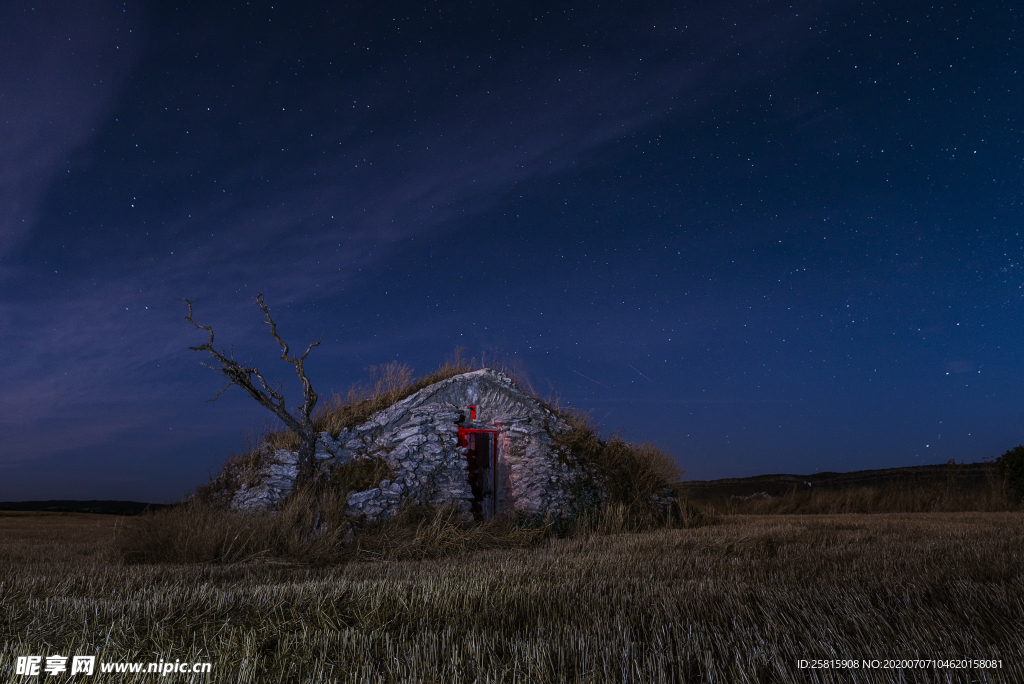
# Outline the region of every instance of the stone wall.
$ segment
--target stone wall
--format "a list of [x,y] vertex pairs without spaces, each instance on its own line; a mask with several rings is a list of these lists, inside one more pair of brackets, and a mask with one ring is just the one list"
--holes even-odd
[[[348,495],[349,515],[370,521],[390,518],[406,503],[451,504],[469,518],[473,496],[468,482],[466,449],[458,446],[458,427],[496,431],[498,439],[498,512],[518,512],[534,516],[567,514],[572,504],[570,491],[586,474],[566,464],[553,453],[553,436],[569,428],[562,419],[516,387],[509,378],[499,372],[483,369],[444,380],[424,389],[374,415],[366,423],[341,432],[336,439],[323,432],[317,444],[316,456],[319,467],[329,474],[332,467],[347,464],[357,459],[377,457],[385,459],[394,471],[394,479],[381,482],[379,486]],[[234,508],[248,510],[269,510],[291,491],[297,472],[297,453],[279,450],[268,458],[258,485],[240,488],[231,500]],[[470,418],[470,405],[478,407],[475,420]]]

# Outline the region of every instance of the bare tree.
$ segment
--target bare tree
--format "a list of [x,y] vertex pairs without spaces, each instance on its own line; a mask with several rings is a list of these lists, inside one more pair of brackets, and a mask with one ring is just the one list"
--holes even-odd
[[[196,328],[209,332],[209,339],[206,343],[188,348],[197,351],[206,351],[220,365],[204,364],[228,377],[228,385],[209,401],[214,402],[233,385],[239,386],[261,405],[273,412],[300,438],[298,480],[311,478],[315,471],[315,446],[318,435],[312,423],[311,414],[319,398],[304,371],[304,362],[312,349],[321,343],[323,336],[318,341],[311,343],[303,354],[297,357],[290,355],[289,346],[277,333],[276,327],[262,294],[257,294],[256,303],[264,314],[272,336],[283,349],[281,359],[294,365],[303,390],[303,402],[294,415],[286,408],[284,396],[280,392],[280,384],[275,388],[268,383],[258,368],[237,362],[233,356],[233,346],[228,356],[223,350],[219,351],[213,346],[214,334],[212,327],[198,324],[193,319],[193,300],[185,300],[190,311],[186,319]],[[254,375],[260,386],[253,382]]]

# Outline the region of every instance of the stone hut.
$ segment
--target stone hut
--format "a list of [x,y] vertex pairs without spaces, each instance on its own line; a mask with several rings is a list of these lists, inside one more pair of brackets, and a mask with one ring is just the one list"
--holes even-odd
[[[359,459],[384,458],[389,465],[394,477],[370,489],[349,493],[347,514],[368,521],[388,519],[405,503],[449,504],[478,520],[513,511],[531,516],[563,516],[571,514],[580,491],[595,492],[596,483],[583,467],[570,465],[554,452],[554,436],[570,428],[562,419],[516,386],[506,375],[489,368],[449,378],[427,387],[377,413],[361,425],[341,431],[337,438],[322,432],[315,448],[318,466],[326,472]],[[269,510],[291,491],[297,474],[297,452],[279,450],[266,460],[254,485],[241,487],[230,500],[234,509]]]

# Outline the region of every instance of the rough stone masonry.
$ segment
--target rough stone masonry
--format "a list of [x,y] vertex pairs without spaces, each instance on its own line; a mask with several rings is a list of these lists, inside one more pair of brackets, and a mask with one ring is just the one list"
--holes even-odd
[[[460,444],[460,428],[465,435],[472,431],[487,433],[495,438],[493,513],[518,512],[533,516],[570,514],[580,487],[595,486],[594,478],[582,467],[572,466],[555,455],[553,437],[569,429],[564,420],[518,388],[507,376],[487,368],[442,380],[373,415],[365,424],[343,430],[336,439],[324,432],[317,441],[316,457],[319,467],[329,473],[332,468],[360,459],[379,457],[389,462],[395,477],[367,490],[349,493],[347,514],[368,521],[384,520],[396,514],[404,503],[450,504],[471,518],[474,504],[474,493],[469,480],[468,449]],[[232,507],[244,510],[270,510],[292,490],[297,474],[298,452],[278,450],[269,458],[255,486],[242,486],[232,497]]]

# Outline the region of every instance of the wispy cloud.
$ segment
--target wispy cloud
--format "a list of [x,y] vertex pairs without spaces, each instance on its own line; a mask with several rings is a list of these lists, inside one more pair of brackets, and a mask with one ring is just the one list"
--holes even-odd
[[[772,14],[737,28],[732,20],[692,17],[693,28],[667,17],[643,18],[670,29],[635,27],[639,38],[627,56],[606,53],[584,63],[529,50],[521,60],[497,67],[484,84],[469,78],[443,81],[425,65],[408,79],[430,83],[408,92],[363,90],[352,94],[353,101],[379,100],[388,110],[338,115],[336,120],[316,123],[309,141],[292,140],[291,156],[302,160],[282,167],[276,147],[244,159],[246,165],[213,169],[173,156],[166,167],[183,176],[199,169],[210,178],[209,192],[200,192],[151,223],[154,237],[144,237],[136,230],[118,271],[157,270],[163,283],[198,294],[229,291],[256,280],[299,299],[315,279],[318,298],[345,286],[356,267],[389,257],[391,247],[411,237],[435,235],[501,205],[520,188],[590,165],[610,144],[667,118],[684,117],[755,75],[786,48],[785,35],[797,29],[794,17]],[[250,85],[239,84],[235,106],[258,113],[261,108],[263,74],[253,73]],[[269,136],[283,125],[275,119],[256,113],[251,124]],[[314,90],[290,109],[312,109],[331,94]],[[198,126],[219,130],[231,126],[238,113],[233,111]],[[298,129],[303,119],[297,115],[287,126]],[[302,263],[301,273],[281,265]],[[99,277],[104,277],[102,264],[94,265]]]
[[4,66],[0,71],[0,192],[0,260],[34,228],[38,202],[55,176],[65,171],[70,151],[89,141],[112,108],[115,97],[135,62],[140,44],[137,21],[125,11],[118,11],[113,4],[98,2],[62,2],[43,0],[30,6],[21,2],[0,4],[0,52]]
[[[438,82],[435,65],[422,65],[410,80],[433,78],[405,95],[396,88],[376,98],[388,108],[318,123],[309,138],[332,141],[281,170],[275,149],[239,160],[217,160],[217,187],[195,193],[141,222],[121,219],[124,248],[113,259],[82,260],[68,285],[22,299],[1,301],[0,426],[21,436],[5,445],[0,461],[31,458],[85,442],[100,443],[159,420],[186,381],[163,367],[193,341],[176,298],[184,296],[219,302],[220,309],[201,311],[198,320],[219,320],[221,338],[234,341],[265,334],[252,310],[230,308],[251,300],[257,289],[273,289],[276,300],[306,301],[335,295],[357,278],[358,268],[389,257],[395,244],[414,236],[434,236],[501,204],[525,184],[542,182],[591,163],[614,142],[667,118],[683,116],[749,77],[786,46],[785,35],[797,26],[789,15],[768,14],[741,27],[708,17],[690,19],[693,28],[670,17],[636,18],[628,53],[605,53],[585,62],[549,56],[539,46],[500,66],[482,83],[470,78]],[[0,148],[0,258],[13,254],[34,229],[40,199],[63,171],[71,150],[86,145],[115,111],[119,90],[139,55],[138,28],[110,5],[42,3],[31,17],[9,6],[0,10],[0,30],[7,62],[0,76],[0,119],[4,143]],[[235,107],[255,112],[264,92],[265,74],[255,73],[237,89]],[[0,275],[8,284],[43,274],[25,263],[8,261]],[[171,153],[147,173],[184,175],[189,169],[180,156]],[[205,124],[213,131],[238,119],[238,111],[230,110]],[[438,324],[427,314],[408,329],[429,329]],[[374,97],[374,86],[363,84],[353,99]],[[278,124],[251,116],[268,136]],[[324,90],[306,94],[309,103],[331,96]],[[132,406],[145,406],[148,419],[130,415]],[[53,415],[67,416],[63,427],[51,424]],[[291,141],[302,155],[302,140]]]

